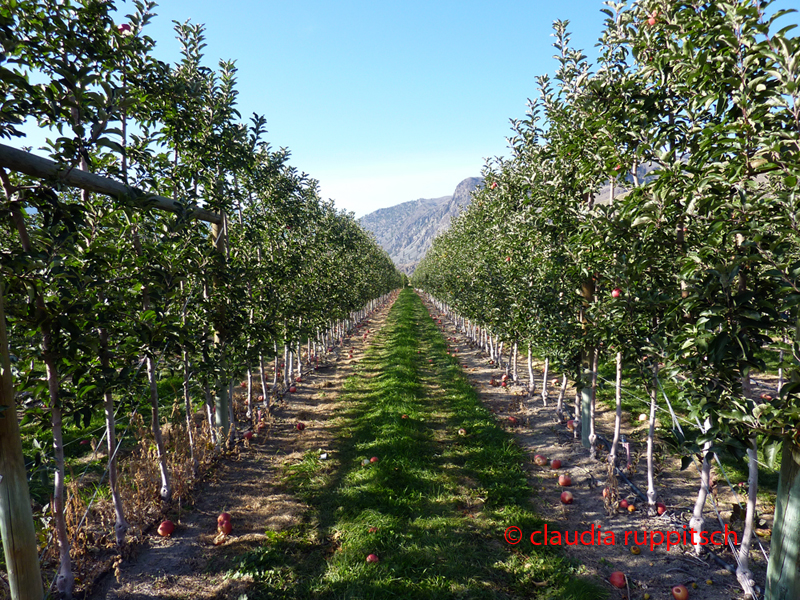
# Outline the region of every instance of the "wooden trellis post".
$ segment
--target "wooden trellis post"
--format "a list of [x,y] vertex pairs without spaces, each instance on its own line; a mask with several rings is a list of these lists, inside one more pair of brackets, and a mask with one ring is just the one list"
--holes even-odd
[[12,598],[19,599],[25,598],[36,599],[44,598],[35,531],[16,409],[10,366],[10,356],[6,331],[3,301],[3,283],[0,279],[0,511],[0,535],[2,539]]

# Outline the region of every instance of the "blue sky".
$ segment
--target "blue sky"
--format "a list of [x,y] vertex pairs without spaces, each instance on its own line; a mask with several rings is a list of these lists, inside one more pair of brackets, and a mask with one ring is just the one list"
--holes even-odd
[[[245,119],[254,112],[267,116],[268,140],[273,147],[289,147],[293,166],[319,180],[322,197],[335,199],[337,207],[355,212],[357,216],[409,200],[450,195],[462,179],[479,174],[486,158],[507,154],[505,137],[510,134],[509,119],[524,116],[527,99],[536,95],[535,76],[554,72],[552,22],[556,19],[569,20],[573,43],[592,59],[603,22],[601,0],[540,1],[405,0],[401,2],[344,0],[163,0],[146,32],[157,41],[156,56],[171,63],[180,58],[172,20],[206,24],[206,65],[214,67],[220,58],[237,60],[241,113]],[[779,0],[775,6],[800,8],[800,0]],[[132,5],[119,1],[123,15]]]

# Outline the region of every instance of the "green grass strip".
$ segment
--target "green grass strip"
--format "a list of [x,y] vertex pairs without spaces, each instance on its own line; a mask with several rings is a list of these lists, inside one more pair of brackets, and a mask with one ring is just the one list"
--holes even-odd
[[[512,547],[503,540],[506,527],[516,526],[529,534],[544,524],[531,510],[531,493],[522,468],[525,457],[508,433],[498,426],[445,348],[446,343],[416,294],[406,288],[392,308],[386,324],[354,376],[346,381],[344,406],[336,420],[337,446],[330,461],[320,461],[318,453],[309,451],[303,461],[287,469],[287,480],[311,507],[303,525],[270,536],[270,543],[240,559],[233,573],[253,575],[261,584],[247,599],[420,599],[605,598],[606,591],[578,577],[579,567],[567,561],[557,549],[537,549],[527,539]],[[378,555],[379,563],[366,563],[368,553]],[[362,461],[375,456],[379,461],[362,466]]]

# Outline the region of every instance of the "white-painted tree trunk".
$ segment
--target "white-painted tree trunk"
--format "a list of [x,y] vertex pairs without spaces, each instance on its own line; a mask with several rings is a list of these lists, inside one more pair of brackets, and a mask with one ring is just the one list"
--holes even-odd
[[288,388],[289,376],[289,348],[288,343],[284,343],[284,348],[283,371],[283,380],[284,386]]
[[749,464],[748,481],[748,499],[746,508],[745,525],[739,548],[736,575],[744,593],[752,598],[758,598],[754,588],[755,584],[752,573],[749,567],[749,556],[751,543],[753,538],[758,486],[757,439],[754,435],[750,440],[750,445],[747,451]]
[[262,393],[262,404],[264,409],[268,412],[270,407],[269,404],[269,394],[267,390],[267,386],[265,370],[265,362],[262,354],[259,354],[259,365],[260,381]]
[[557,402],[556,412],[559,423],[563,422],[564,413],[563,406],[567,384],[567,375],[565,372],[562,376],[562,381]]
[[[711,439],[704,444],[702,455],[702,463],[700,471],[700,487],[696,501],[693,509],[693,513],[689,523],[690,529],[697,533],[703,530],[704,524],[703,511],[709,490],[710,482],[710,474],[711,464],[709,458],[709,450],[712,444]],[[700,543],[700,539],[698,535],[693,535],[693,543],[695,550],[695,554],[699,556],[702,553],[703,547]],[[703,428],[703,433],[710,427],[710,422],[707,418]]]
[[50,335],[46,333],[43,345],[44,349],[44,356],[50,399],[54,455],[56,467],[52,505],[52,510],[59,550],[60,563],[56,581],[56,587],[63,596],[71,599],[74,586],[74,577],[71,566],[70,548],[65,517],[65,467],[62,422],[62,413],[59,395],[60,385],[58,374],[54,358],[47,349],[50,345],[49,341]]
[[616,466],[617,452],[621,431],[622,404],[621,399],[622,363],[622,352],[617,352],[616,359],[615,403],[616,405],[614,432],[608,459],[612,467]]
[[215,446],[218,444],[218,439],[215,421],[215,411],[214,400],[209,384],[205,381],[204,386],[205,404],[210,434],[212,442]]
[[249,422],[252,419],[253,411],[252,412],[253,396],[253,382],[252,369],[248,366],[246,377],[247,388],[246,397],[246,416]]
[[650,396],[651,396],[648,434],[647,443],[647,471],[648,489],[647,494],[648,504],[651,508],[655,506],[656,498],[656,494],[654,478],[654,439],[657,401],[658,377],[658,363],[653,365],[653,376]]
[[150,388],[151,412],[151,426],[154,438],[161,481],[160,494],[162,501],[167,502],[171,499],[172,493],[168,469],[166,461],[166,453],[164,447],[160,424],[159,409],[159,399],[157,385],[157,375],[154,357],[148,355],[146,358],[146,365]]
[[518,351],[518,342],[514,341],[513,347],[512,366],[512,379],[514,383],[518,383],[518,371],[517,367]]
[[529,341],[527,348],[527,364],[529,380],[528,387],[528,393],[532,398],[535,391],[535,380],[533,368],[532,350],[532,346]]
[[[185,349],[182,352],[184,379],[183,383],[184,405],[186,416],[186,424],[189,443],[190,455],[193,476],[197,476],[198,462],[196,458],[195,447],[195,436],[193,418],[193,412],[191,403],[189,373],[189,363],[188,354]],[[110,480],[110,467],[109,469],[109,482]]]
[[597,451],[596,452],[597,437],[595,425],[596,405],[596,395],[598,376],[600,348],[595,347],[592,356],[591,393],[589,411],[589,431],[590,457],[595,460]]
[[549,366],[549,358],[546,358],[545,361],[543,375],[542,392],[542,396],[543,406],[546,407],[548,398],[548,388]]

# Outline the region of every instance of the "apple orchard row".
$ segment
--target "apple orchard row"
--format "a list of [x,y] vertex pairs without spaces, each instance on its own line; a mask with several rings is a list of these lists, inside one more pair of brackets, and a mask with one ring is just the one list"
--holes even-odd
[[[470,204],[433,245],[413,275],[412,285],[423,290],[499,364],[504,346],[512,357],[525,351],[545,361],[544,395],[547,399],[548,368],[564,374],[555,416],[575,424],[593,458],[605,439],[610,482],[626,469],[617,462],[622,426],[622,382],[649,398],[646,505],[655,512],[657,503],[654,448],[657,410],[673,425],[658,432],[679,447],[687,466],[694,462],[700,474],[690,528],[706,532],[704,513],[715,454],[748,460],[746,519],[738,547],[730,544],[742,590],[753,598],[765,587],[767,600],[800,597],[800,530],[788,524],[800,522],[800,363],[800,236],[795,219],[800,207],[800,41],[771,3],[742,0],[698,4],[644,0],[628,5],[607,4],[596,66],[570,44],[566,22],[555,22],[557,74],[537,78],[538,91],[524,118],[514,119],[509,158],[490,161],[484,170],[485,182]],[[766,582],[756,580],[749,566],[758,483],[757,456],[781,465]],[[614,432],[598,432],[594,417],[600,370],[615,371],[616,418]],[[767,370],[768,355],[778,357],[784,385],[767,393],[755,389],[750,375]],[[566,408],[563,393],[569,379],[576,391],[574,406]]]
[[[65,446],[97,417],[105,420],[103,437],[110,457],[106,466],[115,539],[121,548],[129,528],[146,529],[148,522],[130,522],[124,508],[143,505],[136,515],[150,515],[154,497],[167,504],[196,474],[207,449],[193,415],[202,410],[215,453],[234,442],[305,367],[309,367],[403,282],[390,259],[352,217],[319,197],[317,182],[288,163],[289,152],[265,143],[265,117],[239,118],[234,62],[221,61],[217,70],[203,66],[204,27],[186,22],[174,27],[183,50],[181,60],[172,66],[157,60],[148,29],[155,5],[148,0],[136,0],[133,13],[123,18],[110,2],[58,3],[23,0],[12,10],[0,10],[0,83],[5,91],[0,137],[20,138],[19,123],[38,122],[51,136],[45,149],[53,163],[1,146],[0,181],[3,190],[0,247],[1,294],[3,376],[0,437],[4,469],[0,483],[0,525],[12,598],[43,598],[37,542],[16,414],[20,417],[26,450],[35,453],[39,470],[53,473],[51,530],[41,533],[58,550],[54,587],[61,597],[71,598],[76,578],[70,551],[78,558],[76,569],[83,580],[93,560],[75,542],[86,539],[72,527],[83,515],[68,515]],[[133,423],[149,412],[155,464],[141,487],[122,488],[117,466],[117,423]],[[186,420],[170,424],[189,440],[169,456],[163,438],[161,405],[168,375],[178,376],[176,412]],[[233,381],[247,380],[247,421],[237,423],[233,407]],[[261,406],[256,410],[255,389],[260,386]],[[268,363],[274,362],[273,379],[267,381]]]

